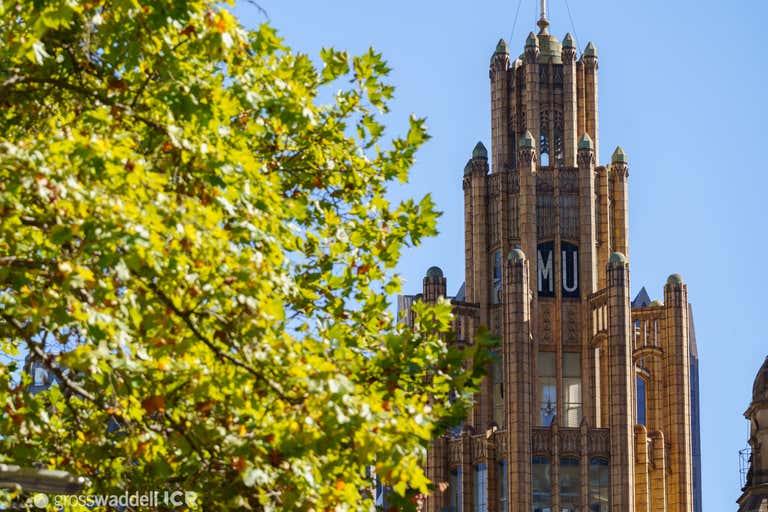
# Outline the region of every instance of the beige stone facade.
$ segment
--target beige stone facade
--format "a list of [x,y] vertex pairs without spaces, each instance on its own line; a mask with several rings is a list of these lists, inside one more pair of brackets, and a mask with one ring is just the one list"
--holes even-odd
[[742,494],[738,501],[739,507],[739,512],[768,512],[768,356],[758,372],[753,387],[752,401],[745,414],[750,423],[750,436],[749,443],[751,451],[751,457],[745,484],[742,490]]
[[[664,287],[664,300],[633,308],[630,299],[627,155],[618,147],[608,165],[600,165],[598,122],[598,56],[591,42],[578,59],[573,39],[569,34],[560,42],[549,33],[547,20],[541,17],[538,34],[531,33],[519,58],[511,57],[505,41],[500,41],[490,62],[492,158],[480,143],[464,169],[465,233],[465,283],[453,301],[458,342],[472,343],[476,327],[484,324],[502,341],[465,425],[437,439],[428,454],[427,473],[432,482],[449,484],[426,500],[426,511],[547,511],[694,512],[692,445],[691,320],[686,287],[679,275],[671,275]],[[446,277],[434,266],[424,279],[422,301],[446,295]],[[410,298],[401,298],[400,308],[408,312]]]

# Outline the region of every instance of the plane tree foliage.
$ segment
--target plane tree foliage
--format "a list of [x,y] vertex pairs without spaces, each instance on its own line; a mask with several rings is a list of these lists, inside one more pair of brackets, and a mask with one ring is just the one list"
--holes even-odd
[[[450,304],[417,304],[414,329],[405,328],[394,320],[388,300],[402,288],[394,269],[403,250],[436,233],[437,212],[430,197],[393,201],[387,196],[392,184],[406,181],[417,150],[427,139],[423,120],[413,117],[404,135],[385,139],[383,119],[394,90],[385,80],[390,68],[374,49],[356,57],[329,47],[314,60],[291,50],[268,23],[247,31],[226,5],[207,0],[45,0],[3,0],[0,5],[0,339],[6,362],[0,368],[0,460],[17,464],[65,470],[88,478],[87,493],[177,489],[196,492],[204,510],[362,510],[372,507],[372,473],[391,490],[390,502],[405,510],[431,488],[421,467],[429,440],[465,413],[479,377],[479,348],[449,348]],[[59,382],[49,390],[32,395],[19,362],[26,356],[42,364]]]

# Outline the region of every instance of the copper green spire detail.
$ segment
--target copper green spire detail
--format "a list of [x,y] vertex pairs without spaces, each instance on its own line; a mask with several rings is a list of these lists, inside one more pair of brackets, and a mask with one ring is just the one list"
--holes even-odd
[[612,156],[612,163],[627,163],[627,157],[623,149],[619,146],[618,146],[614,152]]
[[483,158],[487,159],[488,155],[487,149],[485,147],[482,143],[483,142],[478,142],[473,150],[472,154],[472,158]]
[[594,150],[594,144],[589,134],[585,132],[580,139],[578,145],[578,150]]

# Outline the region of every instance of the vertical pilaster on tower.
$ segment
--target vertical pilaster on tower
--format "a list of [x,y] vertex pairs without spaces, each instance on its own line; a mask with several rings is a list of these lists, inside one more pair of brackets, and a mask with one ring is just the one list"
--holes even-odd
[[598,102],[598,81],[597,76],[598,64],[597,51],[595,45],[590,41],[582,54],[582,59],[584,71],[585,119],[585,131],[589,133],[595,144],[595,159],[599,162],[599,157]]
[[[605,166],[599,166],[595,169],[596,183],[596,192],[597,196],[596,205],[596,218],[597,256],[598,268],[605,268],[608,262],[611,252],[611,227],[610,229],[611,217],[609,214],[610,200],[609,176],[608,171]],[[603,289],[606,285],[605,273],[600,273],[598,277],[597,289]]]
[[611,256],[607,268],[608,306],[608,346],[610,393],[609,415],[611,466],[610,480],[611,490],[611,509],[626,512],[634,512],[634,496],[635,480],[634,476],[635,456],[633,405],[634,395],[634,367],[632,362],[631,313],[631,305],[629,293],[629,266],[623,254],[614,252]]
[[491,92],[491,125],[492,140],[491,144],[492,152],[492,172],[501,172],[503,162],[507,162],[510,154],[516,148],[509,148],[510,137],[509,132],[510,127],[507,121],[507,114],[509,110],[509,99],[510,89],[509,84],[510,76],[508,72],[510,65],[509,51],[505,41],[500,39],[491,58],[489,73]]
[[594,144],[589,135],[585,132],[578,143],[578,162],[580,187],[580,203],[579,207],[580,217],[580,251],[582,259],[579,266],[581,271],[580,280],[582,284],[581,293],[584,299],[597,290],[597,276],[595,270],[596,257],[595,196],[595,159]]
[[564,164],[567,168],[576,166],[576,152],[578,132],[577,123],[577,83],[576,60],[576,50],[574,40],[570,33],[567,33],[563,40],[561,56],[563,65],[563,89],[564,153]]
[[505,428],[507,432],[506,457],[508,464],[508,497],[515,497],[509,501],[510,512],[529,512],[531,508],[531,447],[530,443],[532,408],[532,385],[531,364],[532,356],[531,319],[531,292],[529,276],[529,263],[522,249],[513,249],[508,256],[504,272],[504,299],[503,304],[506,335],[503,340],[504,388],[509,391],[505,394]]
[[614,245],[613,250],[620,252],[626,255],[629,255],[628,238],[629,227],[628,218],[628,177],[629,177],[627,156],[621,147],[617,147],[612,156],[611,171],[612,179],[612,210],[614,222],[612,226],[613,232]]
[[446,296],[446,280],[441,269],[438,267],[434,266],[429,268],[423,280],[423,300],[426,302],[436,302],[438,298]]
[[[537,153],[534,139],[530,131],[526,131],[520,139],[518,146],[518,152],[517,159],[519,171],[520,185],[519,205],[520,217],[520,239],[522,243],[522,250],[527,254],[536,254],[537,245],[536,214],[536,169]],[[530,285],[531,289],[537,289],[531,280]]]
[[651,480],[650,484],[651,490],[651,504],[650,508],[651,512],[667,512],[667,476],[666,453],[666,444],[664,436],[662,432],[657,430],[650,434],[653,448],[653,464],[651,467]]
[[472,188],[473,161],[470,158],[464,168],[464,173],[462,181],[462,185],[464,196],[464,233],[465,241],[464,245],[465,251],[465,290],[466,300],[471,303],[474,299],[474,283],[473,262],[475,261],[474,244],[474,231],[473,220],[474,218]]
[[[540,53],[538,37],[531,31],[526,41],[524,53],[525,79],[524,99],[525,111],[525,125],[535,144],[538,145],[538,135],[540,131],[539,102],[539,72],[537,63]],[[536,138],[532,138],[535,134]]]
[[470,229],[472,229],[472,250],[474,257],[472,262],[474,279],[472,289],[467,289],[467,296],[471,301],[480,305],[481,316],[480,324],[489,325],[488,309],[489,299],[489,260],[487,242],[487,189],[488,161],[488,152],[482,142],[478,142],[473,150],[471,162],[472,167],[471,176],[471,200],[472,220]]
[[670,472],[668,485],[669,491],[668,512],[686,512],[692,510],[692,486],[691,459],[692,455],[690,405],[690,349],[688,335],[688,309],[687,288],[679,274],[673,274],[668,279],[664,289],[664,298],[666,333],[664,340],[664,357],[666,377],[666,399],[669,406],[666,417],[666,437],[669,444],[669,460]]
[[636,479],[635,486],[635,506],[636,512],[650,512],[650,463],[652,454],[648,454],[648,441],[647,430],[644,425],[635,425],[635,450],[636,458],[634,471]]

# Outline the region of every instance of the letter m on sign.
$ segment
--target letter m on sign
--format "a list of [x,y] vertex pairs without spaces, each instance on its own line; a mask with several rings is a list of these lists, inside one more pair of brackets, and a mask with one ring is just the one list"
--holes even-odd
[[549,297],[554,296],[554,275],[553,271],[554,265],[554,242],[546,242],[538,245],[537,250],[537,271],[538,293],[539,296]]

